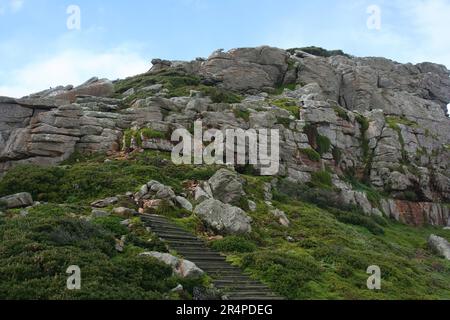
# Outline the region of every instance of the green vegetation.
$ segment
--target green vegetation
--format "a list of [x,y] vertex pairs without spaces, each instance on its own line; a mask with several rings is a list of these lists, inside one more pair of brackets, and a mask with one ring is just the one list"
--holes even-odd
[[[183,180],[207,180],[217,171],[218,167],[175,166],[170,164],[167,153],[145,152],[129,156],[128,160],[114,160],[105,163],[106,156],[95,155],[91,157],[76,155],[61,166],[52,168],[40,168],[24,166],[13,169],[0,180],[0,196],[20,192],[30,192],[36,200],[51,202],[31,209],[27,217],[21,216],[17,210],[6,210],[0,221],[0,298],[23,299],[171,299],[188,298],[194,286],[207,285],[207,279],[184,280],[173,276],[170,269],[155,260],[138,256],[140,252],[153,250],[165,252],[166,248],[153,234],[147,232],[139,219],[133,218],[131,229],[119,224],[123,218],[113,216],[86,221],[91,209],[88,203],[97,199],[136,190],[140,185],[153,179],[173,187],[177,193],[183,192]],[[257,211],[247,213],[253,218],[252,231],[248,236],[232,236],[210,242],[211,247],[226,254],[229,261],[240,267],[254,278],[264,282],[277,293],[291,299],[450,299],[450,262],[436,256],[427,248],[427,239],[432,233],[450,240],[449,231],[429,226],[414,228],[381,218],[366,216],[356,208],[343,205],[331,183],[331,173],[325,170],[314,174],[309,185],[293,183],[286,179],[280,179],[274,190],[273,206],[285,212],[291,223],[289,228],[281,227],[264,201],[264,183],[273,181],[271,177],[255,177],[250,170],[245,170],[247,183],[245,189],[249,198],[257,203]],[[201,236],[205,236],[205,228],[198,218],[185,210],[162,206],[158,211],[182,227]],[[82,291],[65,291],[66,270],[69,265],[79,265],[83,273]],[[371,291],[366,288],[367,266],[378,265],[382,269],[383,282],[381,291]],[[384,196],[371,187],[352,180],[356,189],[366,192],[372,204],[377,202]],[[115,250],[115,240],[126,236],[125,248],[121,254]],[[187,296],[169,292],[180,282],[188,291]]]
[[300,108],[297,103],[298,102],[294,99],[285,98],[281,99],[273,100],[271,103],[275,106],[282,109],[289,111],[296,119],[300,119]]
[[325,154],[329,152],[331,148],[331,142],[328,137],[324,136],[323,136],[319,134],[317,137],[317,152],[321,155]]
[[277,87],[276,87],[274,91],[270,93],[272,93],[274,95],[281,95],[285,90],[286,89],[293,91],[296,90],[298,84],[296,83],[292,83],[290,84],[281,85]]
[[140,91],[138,90],[152,85],[159,84],[163,85],[163,88],[167,90],[168,97],[189,96],[191,91],[192,90],[199,91],[208,96],[210,96],[214,103],[238,103],[242,101],[243,97],[239,94],[212,86],[208,86],[201,84],[201,79],[196,76],[188,74],[180,70],[163,70],[158,73],[144,74],[118,81],[115,84],[116,97],[121,97],[123,93],[132,88],[136,89],[136,93],[126,99],[127,103],[137,99],[142,99],[153,95],[151,92]]
[[292,122],[292,120],[288,118],[282,117],[277,117],[277,124],[280,124],[287,128],[289,128]]
[[233,110],[235,117],[239,119],[243,119],[246,123],[247,122],[250,120],[250,113],[249,111],[244,109],[237,108]]
[[313,55],[317,56],[326,57],[330,57],[338,55],[349,57],[351,57],[349,55],[345,53],[341,50],[327,50],[323,48],[319,47],[312,46],[308,47],[296,48],[286,50],[292,54],[294,54],[296,50],[300,50]]
[[142,147],[143,143],[143,139],[168,139],[168,133],[161,132],[150,128],[144,128],[137,130],[129,129],[124,132],[124,137],[123,141],[126,148],[130,148],[132,146],[131,145],[133,138],[138,147]]
[[0,196],[22,192],[30,192],[35,200],[59,203],[82,203],[87,204],[97,199],[136,190],[142,185],[153,179],[171,186],[176,190],[181,191],[180,181],[187,180],[207,180],[217,171],[216,167],[194,166],[175,166],[170,160],[170,155],[154,152],[145,152],[136,155],[127,161],[112,160],[104,163],[105,157],[100,158],[95,155],[92,160],[86,160],[78,162],[74,159],[67,161],[74,164],[50,168],[36,167],[32,165],[19,166],[8,172],[0,181]]
[[369,185],[357,180],[354,176],[346,176],[345,178],[346,182],[350,183],[352,186],[354,190],[364,192],[369,200],[373,206],[378,207],[380,206],[380,203],[382,199],[388,196],[388,195],[381,192],[375,189],[373,186]]
[[316,126],[309,124],[308,124],[304,127],[304,131],[306,135],[307,134],[309,141],[310,145],[314,147],[315,149],[321,156],[331,151],[332,144],[329,138],[325,136],[319,134],[319,133]]
[[[180,283],[190,285],[186,288],[192,288],[192,282],[199,286],[206,284],[205,279],[186,280],[173,276],[171,268],[154,259],[138,256],[140,252],[151,250],[165,252],[165,246],[154,236],[146,232],[142,224],[136,223],[130,230],[120,224],[121,219],[117,217],[104,218],[89,222],[74,216],[69,207],[54,205],[36,206],[27,217],[15,216],[12,212],[5,218],[0,218],[0,236],[3,240],[0,244],[0,299],[44,300],[49,299],[59,300],[64,299],[122,299],[126,300],[143,299],[184,299],[190,297],[169,292]],[[67,268],[72,265],[78,265],[82,272],[82,283],[81,290],[70,291],[66,289]],[[122,253],[115,251],[115,238],[126,235],[126,245]]]
[[231,92],[224,89],[214,87],[202,86],[197,89],[199,90],[205,94],[205,95],[210,97],[214,103],[227,103],[231,104],[238,103],[242,102],[243,98],[242,96],[236,93]]
[[405,142],[402,134],[402,130],[400,126],[398,125],[400,124],[413,127],[417,126],[417,123],[401,117],[389,116],[390,117],[386,117],[386,121],[389,127],[397,132],[399,141],[401,145],[402,164],[409,165],[410,163],[409,158],[408,160],[408,155],[405,149]]
[[387,118],[386,116],[386,121],[390,128],[396,130],[398,129],[398,125],[400,124],[411,127],[416,128],[420,127],[419,126],[417,122],[410,120],[405,117],[393,116],[388,116]]
[[324,189],[330,189],[332,186],[332,175],[327,171],[319,171],[311,173],[311,178],[312,176],[311,185],[312,187]]
[[300,149],[300,152],[308,156],[308,158],[312,161],[319,162],[321,158],[320,154],[316,151],[314,149],[308,148],[306,149]]
[[365,165],[364,176],[364,178],[367,182],[369,179],[369,177],[372,167],[374,152],[370,150],[369,141],[367,137],[367,132],[369,128],[370,124],[367,118],[362,115],[358,114],[356,117],[356,121],[359,123],[360,127],[360,140],[361,146],[363,153],[363,161]]
[[339,106],[335,106],[334,109],[335,112],[337,116],[344,120],[349,121],[350,121],[350,118],[346,110],[343,108]]
[[243,237],[235,236],[230,236],[221,240],[217,240],[211,243],[211,249],[221,252],[228,253],[242,253],[253,252],[257,250],[257,247],[255,243]]

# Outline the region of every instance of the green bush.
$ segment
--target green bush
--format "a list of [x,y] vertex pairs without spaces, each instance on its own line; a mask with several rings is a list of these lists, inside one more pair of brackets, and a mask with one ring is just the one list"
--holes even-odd
[[272,104],[277,107],[288,111],[297,119],[300,119],[300,108],[296,100],[288,98],[282,98],[284,99],[280,99],[272,101]]
[[212,242],[211,247],[212,249],[220,252],[235,253],[244,253],[253,252],[258,248],[255,244],[249,240],[243,237],[235,236],[230,236],[223,239],[224,240],[219,240]]
[[[127,236],[127,243],[124,252],[119,254],[115,249],[115,233],[122,234],[108,223],[90,222],[71,217],[46,215],[51,211],[49,207],[38,206],[26,217],[21,217],[1,219],[0,228],[0,299],[43,300],[103,299],[136,300],[179,298],[177,294],[169,293],[179,283],[187,284],[185,288],[191,293],[194,286],[204,286],[204,278],[184,280],[173,276],[171,267],[151,258],[138,256],[139,252],[146,250],[158,250],[164,253],[165,249],[157,240],[150,242],[133,233]],[[70,291],[66,289],[67,276],[66,271],[71,264],[81,267],[82,277],[82,290]]]
[[364,227],[372,233],[376,235],[384,235],[384,230],[373,218],[365,216],[363,212],[344,211],[334,208],[329,208],[327,209],[336,216],[337,220],[343,223]]
[[140,130],[140,132],[144,138],[149,139],[163,139],[167,138],[167,134],[150,128],[144,128]]
[[123,222],[123,218],[114,216],[108,216],[106,217],[102,217],[93,219],[92,222],[97,225],[101,226],[103,229],[107,230],[111,233],[116,237],[120,238],[120,236],[128,234],[129,232],[126,226],[120,224],[122,220]]
[[337,106],[333,108],[337,116],[344,120],[349,121],[350,121],[350,118],[346,110],[341,107]]
[[3,201],[0,201],[0,212],[6,210],[7,208],[7,203]]
[[222,89],[214,87],[213,87],[204,86],[200,88],[200,91],[204,93],[205,95],[209,96],[214,103],[226,103],[233,104],[242,102],[243,98],[242,96],[236,93]]
[[329,138],[325,136],[323,136],[319,134],[317,137],[317,152],[321,155],[325,154],[329,152],[331,148],[331,142]]
[[236,118],[238,119],[242,119],[247,122],[249,121],[250,117],[250,112],[248,110],[238,109],[234,109],[233,111]]
[[312,179],[310,184],[314,187],[329,189],[332,187],[332,175],[327,171],[320,171],[316,172],[313,172],[311,175]]
[[322,267],[310,256],[306,254],[295,254],[279,251],[264,251],[245,255],[242,260],[242,266],[260,278],[265,282],[270,283],[272,289],[289,299],[309,299],[311,294],[309,285],[313,282],[319,280],[323,271]]
[[300,152],[308,156],[308,158],[312,161],[319,162],[321,159],[321,155],[316,151],[313,149],[309,148],[307,149],[300,149]]

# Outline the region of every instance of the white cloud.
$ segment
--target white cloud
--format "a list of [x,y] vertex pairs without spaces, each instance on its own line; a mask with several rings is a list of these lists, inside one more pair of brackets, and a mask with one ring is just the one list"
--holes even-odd
[[416,61],[430,60],[433,62],[445,64],[450,69],[450,35],[448,32],[448,18],[450,15],[450,2],[443,0],[409,0],[402,2],[414,28],[413,32],[420,37],[420,43],[416,43],[415,48],[411,54],[416,57]]
[[33,62],[18,69],[7,73],[2,76],[3,82],[8,81],[5,85],[0,84],[0,96],[8,96],[19,97],[60,85],[67,85],[69,84],[78,85],[90,78],[94,76],[101,78],[108,78],[113,80],[145,72],[149,69],[150,64],[138,54],[124,48],[118,48],[106,52],[96,53],[84,50],[66,50],[38,62]]

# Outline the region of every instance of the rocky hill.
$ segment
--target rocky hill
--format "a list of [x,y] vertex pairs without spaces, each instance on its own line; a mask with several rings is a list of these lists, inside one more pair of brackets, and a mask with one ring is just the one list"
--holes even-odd
[[[299,49],[284,50],[268,47],[235,49],[228,52],[216,51],[206,60],[200,59],[190,62],[174,62],[155,59],[151,70],[147,73],[113,83],[107,80],[92,79],[79,87],[61,87],[28,96],[22,99],[0,98],[0,173],[18,164],[55,165],[68,158],[76,150],[85,153],[104,152],[111,153],[129,147],[124,139],[129,134],[142,135],[142,130],[150,128],[157,137],[143,135],[141,148],[171,151],[172,143],[156,134],[162,132],[166,137],[175,128],[182,126],[190,128],[195,120],[202,119],[204,126],[220,129],[229,128],[280,128],[282,133],[281,169],[280,176],[301,183],[310,182],[312,173],[328,169],[332,175],[333,185],[339,188],[344,202],[362,207],[365,213],[392,216],[402,221],[418,225],[425,223],[447,225],[449,215],[448,209],[439,203],[450,202],[450,120],[446,115],[446,107],[450,100],[450,72],[443,66],[430,63],[412,64],[400,64],[383,58],[357,58],[341,55],[327,57],[315,56]],[[363,182],[385,195],[375,204],[345,178]]]
[[[135,210],[145,211],[160,206],[163,200],[194,213],[209,236],[249,233],[258,235],[253,241],[276,250],[278,236],[288,248],[294,243],[304,250],[318,248],[316,236],[310,238],[309,231],[314,230],[324,237],[327,224],[333,231],[333,243],[349,250],[361,250],[337,241],[349,231],[349,239],[380,243],[387,240],[375,240],[346,227],[334,229],[334,220],[352,225],[362,225],[375,234],[382,234],[386,228],[394,247],[375,246],[381,252],[395,251],[388,254],[393,264],[402,265],[407,257],[417,254],[428,238],[428,228],[444,237],[440,246],[448,255],[444,238],[449,236],[441,229],[450,225],[450,121],[446,113],[450,98],[450,71],[443,66],[431,63],[403,64],[381,58],[358,58],[341,53],[309,48],[285,50],[269,47],[217,50],[207,59],[200,58],[189,62],[155,59],[149,72],[121,80],[92,79],[78,87],[59,87],[18,99],[0,97],[0,188],[0,197],[28,191],[35,199],[50,203],[77,203],[83,208],[96,198],[128,192]],[[195,120],[202,120],[205,128],[279,129],[281,137],[281,167],[277,177],[258,177],[259,166],[236,166],[233,171],[217,171],[217,167],[200,169],[190,168],[192,177],[151,152],[170,152],[174,146],[169,137],[177,127],[191,130]],[[238,256],[233,258],[265,281],[276,292],[292,298],[301,298],[301,294],[289,294],[285,287],[278,288],[258,255]],[[299,254],[303,264],[298,268],[315,268],[326,257],[315,251],[309,259],[302,250],[287,259],[283,250],[277,261],[295,274],[295,255]],[[137,184],[156,179],[176,189],[154,194]],[[283,226],[292,229],[292,233],[266,227],[267,213]],[[394,232],[412,232],[419,238],[408,243],[408,236],[394,240]],[[248,239],[242,239],[243,252],[256,250]],[[404,229],[390,220],[425,229]],[[308,212],[301,220],[297,225],[298,210]],[[314,296],[320,297],[323,292],[308,286]],[[443,277],[448,280],[449,265],[445,263]],[[222,212],[231,217],[218,225]],[[411,297],[422,297],[425,293],[418,289]],[[101,157],[103,162],[90,162],[89,157]],[[25,195],[24,207],[33,203]],[[345,279],[345,270],[334,271]],[[22,203],[21,198],[2,200]],[[336,296],[324,295],[329,298],[345,296],[344,291]],[[325,290],[333,285],[323,280]],[[236,241],[225,238],[225,246]],[[398,293],[382,297],[403,297]],[[425,270],[419,271],[427,283]],[[120,200],[104,205],[109,208]],[[322,253],[331,257],[337,252]],[[403,255],[398,262],[395,255]],[[344,287],[356,285],[346,282]],[[394,246],[405,246],[396,251]],[[91,181],[96,176],[100,181]]]

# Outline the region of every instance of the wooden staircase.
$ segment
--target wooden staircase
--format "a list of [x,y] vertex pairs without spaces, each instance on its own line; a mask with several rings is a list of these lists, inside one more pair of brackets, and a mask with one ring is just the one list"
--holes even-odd
[[223,292],[224,298],[230,300],[284,300],[275,294],[265,285],[252,279],[246,275],[238,268],[227,262],[225,257],[209,248],[204,241],[200,240],[194,235],[177,226],[166,218],[162,216],[154,215],[142,215],[141,218],[146,225],[157,235],[163,240],[168,243],[169,247],[177,252],[185,259],[194,263],[212,278],[214,286]]

